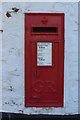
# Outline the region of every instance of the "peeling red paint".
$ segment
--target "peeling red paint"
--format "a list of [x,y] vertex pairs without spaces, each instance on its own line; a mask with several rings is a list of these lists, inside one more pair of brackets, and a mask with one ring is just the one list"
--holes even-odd
[[15,11],[13,12],[18,12],[20,10],[17,8],[13,8],[11,9]]
[[8,11],[6,14],[7,17],[11,17],[11,15]]

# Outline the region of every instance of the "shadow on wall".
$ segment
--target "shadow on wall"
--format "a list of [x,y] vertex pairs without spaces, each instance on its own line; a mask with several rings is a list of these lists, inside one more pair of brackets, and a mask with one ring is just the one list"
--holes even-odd
[[77,115],[30,115],[16,114],[6,113],[2,113],[2,120],[34,120],[32,119],[37,120],[80,120],[80,115],[79,114]]

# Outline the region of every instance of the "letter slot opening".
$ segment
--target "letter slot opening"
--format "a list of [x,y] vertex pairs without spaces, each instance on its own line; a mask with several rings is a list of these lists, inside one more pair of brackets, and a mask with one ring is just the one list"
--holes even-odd
[[32,32],[35,33],[57,33],[58,29],[57,27],[32,27]]

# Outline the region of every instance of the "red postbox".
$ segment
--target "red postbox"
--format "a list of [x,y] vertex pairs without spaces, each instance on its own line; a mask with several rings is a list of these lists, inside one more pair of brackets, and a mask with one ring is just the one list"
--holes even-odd
[[25,106],[28,107],[61,107],[63,106],[64,82],[64,13],[25,13]]

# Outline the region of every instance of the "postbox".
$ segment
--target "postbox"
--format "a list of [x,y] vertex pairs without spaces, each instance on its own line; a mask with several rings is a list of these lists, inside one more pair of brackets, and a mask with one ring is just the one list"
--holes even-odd
[[64,13],[25,13],[25,106],[28,107],[63,107],[64,95]]

